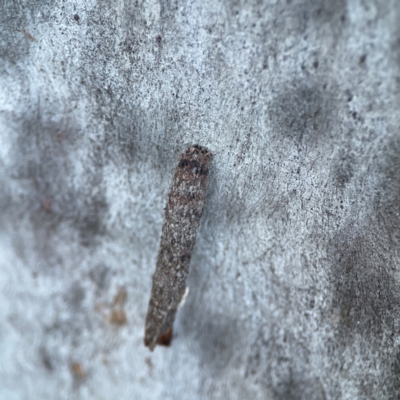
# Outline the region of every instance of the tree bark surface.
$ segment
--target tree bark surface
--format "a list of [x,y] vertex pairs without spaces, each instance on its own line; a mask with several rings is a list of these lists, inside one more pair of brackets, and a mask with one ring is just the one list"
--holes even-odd
[[[272,399],[399,399],[400,393],[400,2],[396,0],[139,0],[40,1],[0,0],[0,396],[3,400],[48,399],[155,399]],[[188,297],[176,315],[172,345],[151,351],[143,345],[146,312],[160,243],[165,206],[179,155],[194,144],[206,147],[214,155],[209,165],[207,196],[190,264]]]

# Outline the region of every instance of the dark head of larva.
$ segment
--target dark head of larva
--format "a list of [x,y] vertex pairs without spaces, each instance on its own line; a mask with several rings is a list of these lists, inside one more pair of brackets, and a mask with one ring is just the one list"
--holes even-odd
[[195,174],[208,175],[208,163],[211,157],[211,153],[205,148],[198,145],[195,145],[188,148],[186,152],[182,154],[180,162],[178,166],[179,168],[183,168],[187,170],[194,170]]
[[211,157],[212,156],[210,151],[206,148],[197,144],[192,146],[187,149],[183,156],[190,155],[191,157],[195,157],[209,160]]

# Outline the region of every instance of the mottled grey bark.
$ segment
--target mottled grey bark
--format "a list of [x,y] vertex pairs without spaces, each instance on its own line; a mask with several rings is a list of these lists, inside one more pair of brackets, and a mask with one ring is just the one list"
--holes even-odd
[[[400,173],[400,3],[396,0],[255,0],[129,1],[117,0],[63,1],[0,1],[0,399],[396,399],[400,397]],[[191,261],[186,304],[176,315],[173,345],[150,352],[143,346],[144,322],[159,245],[165,205],[179,155],[195,142],[213,152],[206,203]]]

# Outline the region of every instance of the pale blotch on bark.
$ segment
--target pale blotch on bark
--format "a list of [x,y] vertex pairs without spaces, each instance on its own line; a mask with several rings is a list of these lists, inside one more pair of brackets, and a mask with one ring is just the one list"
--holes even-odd
[[185,293],[186,285],[186,278],[188,274],[190,261],[196,238],[196,232],[200,222],[206,195],[206,186],[208,174],[208,165],[212,155],[206,148],[195,145],[190,147],[181,157],[173,179],[173,183],[166,208],[159,253],[156,266],[156,270],[153,277],[151,295],[146,318],[144,342],[152,351],[157,344],[164,345],[169,345],[172,337],[174,319],[179,305]]

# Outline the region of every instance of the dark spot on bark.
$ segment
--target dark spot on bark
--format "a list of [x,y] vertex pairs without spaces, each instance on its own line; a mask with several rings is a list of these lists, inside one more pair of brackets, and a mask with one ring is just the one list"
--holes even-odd
[[94,244],[96,236],[100,234],[104,233],[103,228],[101,221],[103,215],[107,209],[107,203],[102,199],[95,199],[89,206],[87,209],[87,213],[76,221],[76,224],[79,230],[79,234],[82,246],[90,246]]
[[[396,23],[396,28],[393,33],[391,33],[390,47],[390,51],[388,51],[388,56],[390,56],[390,58],[393,64],[395,73],[395,77],[396,84],[400,86],[400,25]],[[397,16],[399,16],[399,11],[397,11]],[[400,100],[400,96],[397,96],[398,100]],[[398,86],[397,88],[397,93],[399,93]]]
[[39,356],[41,361],[43,365],[47,371],[52,372],[54,368],[53,365],[53,363],[49,354],[45,347],[40,347],[39,350]]
[[388,391],[390,394],[389,400],[395,400],[400,398],[400,350],[398,346],[394,352],[394,355],[391,362],[391,375],[387,381]]
[[66,119],[60,121],[56,124],[49,118],[43,118],[40,112],[34,113],[25,116],[24,120],[16,122],[21,133],[15,142],[10,155],[13,161],[13,179],[23,181],[25,185],[29,185],[29,191],[16,202],[9,203],[3,216],[11,221],[19,220],[13,216],[23,213],[29,217],[34,234],[34,246],[42,266],[51,266],[60,265],[63,256],[58,254],[57,245],[53,242],[58,240],[58,229],[61,224],[67,224],[76,229],[71,231],[71,241],[79,237],[83,246],[96,245],[98,236],[104,233],[102,221],[103,215],[107,208],[102,187],[102,165],[103,154],[99,148],[91,148],[91,154],[85,161],[83,174],[78,186],[73,178],[74,164],[70,156],[77,150],[76,139],[80,134],[80,130],[73,120]]
[[307,380],[300,374],[295,373],[294,371],[290,371],[290,374],[287,381],[279,382],[277,386],[273,388],[274,399],[279,400],[283,399],[288,400],[322,400],[326,399],[326,395],[321,382],[317,379]]
[[314,61],[313,63],[313,67],[316,69],[318,69],[319,63],[318,61]]
[[108,267],[102,264],[99,264],[92,269],[89,274],[90,279],[95,283],[98,289],[102,290],[108,287],[109,285],[109,279],[110,271]]
[[213,370],[215,374],[220,374],[229,363],[234,353],[233,349],[236,344],[235,340],[232,340],[238,328],[235,321],[229,319],[221,315],[219,316],[213,316],[207,320],[196,321],[200,324],[198,332],[196,332],[196,338],[201,348],[201,354],[202,364],[207,366]]
[[335,284],[333,305],[341,326],[344,328],[357,331],[363,334],[378,334],[382,333],[385,325],[392,327],[395,315],[399,313],[400,300],[396,283],[385,261],[385,256],[379,250],[379,244],[373,232],[372,237],[359,235],[352,239],[350,235],[344,235],[335,239],[331,254],[335,262],[333,269]]
[[[1,32],[0,60],[1,58],[0,68],[1,74],[9,68],[13,67],[13,79],[26,79],[26,73],[21,68],[17,68],[18,63],[23,64],[25,57],[29,57],[29,48],[31,44],[31,40],[28,35],[31,35],[23,28],[31,25],[28,14],[35,11],[32,4],[27,5],[26,9],[27,13],[23,13],[19,11],[15,4],[3,2],[1,6],[0,20]],[[16,37],[17,35],[26,40],[20,40],[17,46]]]
[[331,0],[333,1],[321,0],[314,1],[312,0],[307,0],[306,3],[309,9],[313,19],[316,24],[316,22],[325,24],[327,23],[334,24],[339,20],[343,21],[343,18],[345,18],[347,10],[346,9],[346,0]]
[[74,14],[74,20],[78,22],[80,19],[79,15],[78,14]]
[[[197,294],[202,295],[201,293],[196,293],[196,283],[194,282],[188,284],[191,288],[190,293],[186,300],[185,306],[180,309],[180,318],[182,331],[182,335],[198,345],[199,351],[200,363],[212,371],[216,377],[224,373],[225,368],[229,366],[229,363],[234,356],[236,349],[240,348],[240,341],[241,337],[240,326],[237,321],[224,314],[214,314],[210,315],[210,307],[206,306],[207,297],[200,300]],[[196,269],[192,268],[191,278],[197,280],[196,275]]]
[[396,133],[394,139],[389,140],[379,149],[380,159],[375,158],[368,173],[368,179],[371,175],[381,182],[381,187],[375,187],[372,194],[364,193],[366,197],[371,199],[372,213],[368,216],[364,217],[362,226],[352,225],[347,228],[343,228],[331,241],[329,255],[333,261],[332,268],[332,276],[334,288],[334,313],[338,319],[341,329],[359,332],[364,335],[378,336],[384,333],[389,336],[397,331],[396,322],[400,317],[400,287],[396,280],[396,270],[398,263],[398,250],[400,246],[400,176],[398,172],[400,168],[400,141]]
[[347,99],[346,97],[347,102],[351,102],[353,98],[353,97],[352,93],[348,90],[345,92]]
[[270,320],[268,324],[259,327],[259,334],[255,339],[251,346],[251,353],[245,362],[245,377],[252,376],[273,394],[272,398],[277,400],[284,399],[316,399],[314,400],[326,399],[326,395],[323,387],[319,379],[312,374],[312,368],[310,368],[309,351],[304,344],[297,342],[290,332],[282,333],[278,325],[274,328]]
[[382,165],[380,165],[379,170],[381,177],[382,186],[376,191],[374,205],[377,221],[386,234],[389,246],[392,249],[398,248],[400,244],[400,162],[400,138],[397,136],[387,142],[383,150],[385,157]]
[[367,56],[368,55],[364,54],[362,55],[361,55],[359,59],[359,63],[360,65],[364,65],[366,61]]
[[294,82],[291,87],[281,96],[274,100],[270,110],[270,117],[276,132],[294,141],[298,146],[318,144],[322,138],[327,136],[331,131],[335,121],[334,118],[335,103],[333,94],[329,92],[325,92],[321,86],[305,86],[303,82]]
[[344,188],[347,184],[352,178],[354,174],[354,170],[356,162],[353,156],[346,150],[342,150],[333,160],[332,165],[332,170],[331,172],[333,176],[333,180],[336,187],[340,188]]
[[83,288],[79,282],[74,282],[76,283],[72,284],[66,293],[64,297],[67,303],[72,309],[75,312],[80,310],[82,306],[82,303],[85,297],[85,292]]

